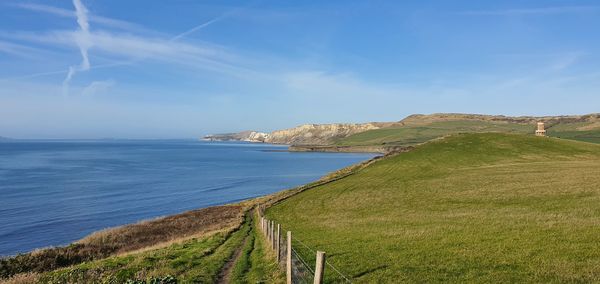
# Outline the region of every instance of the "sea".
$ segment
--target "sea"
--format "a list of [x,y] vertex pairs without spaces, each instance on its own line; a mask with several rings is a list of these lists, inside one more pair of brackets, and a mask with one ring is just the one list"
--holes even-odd
[[372,158],[374,154],[332,153],[309,153],[287,152],[287,146],[236,142],[206,142],[191,140],[12,140],[0,143],[0,256],[5,257],[45,247],[66,245],[98,230],[195,209],[236,202],[272,193],[311,182],[332,171]]

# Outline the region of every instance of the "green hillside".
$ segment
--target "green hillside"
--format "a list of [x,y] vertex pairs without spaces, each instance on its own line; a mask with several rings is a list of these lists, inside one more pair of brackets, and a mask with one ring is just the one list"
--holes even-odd
[[548,130],[548,135],[552,137],[575,140],[594,143],[600,143],[600,129],[595,130],[579,131],[575,130],[567,131],[569,130],[563,131],[559,131],[552,129]]
[[[516,134],[485,133],[481,134],[462,134],[425,144],[412,151],[383,159],[346,178],[303,192],[280,203],[267,211],[268,217],[277,221],[305,244],[328,253],[328,260],[356,282],[525,282],[596,282],[600,280],[600,145],[559,139]],[[337,280],[326,273],[328,283]]]
[[[536,126],[534,118],[511,118],[503,117],[493,121],[492,116],[456,114],[436,114],[427,116],[419,115],[411,116],[398,123],[393,123],[386,127],[358,133],[335,141],[334,146],[367,146],[378,145],[401,146],[413,146],[443,136],[461,133],[477,133],[492,132],[533,134]],[[546,124],[547,133],[549,136],[595,143],[600,143],[600,124],[593,115],[589,115],[584,118],[540,118],[540,120],[548,120]]]
[[442,121],[429,123],[421,125],[397,126],[372,130],[352,135],[348,137],[338,140],[335,144],[341,146],[378,145],[384,144],[389,145],[409,146],[422,143],[435,138],[451,134],[467,132],[495,132],[518,133],[533,133],[535,126],[531,124],[509,123],[469,120],[460,120],[456,121]]
[[[281,282],[282,276],[276,265],[269,256],[263,239],[257,237],[253,220],[249,213],[238,229],[218,232],[208,236],[175,243],[168,246],[155,248],[149,247],[146,251],[111,257],[99,260],[82,263],[74,266],[40,274],[33,274],[25,275],[26,282],[49,283],[130,283],[134,284],[151,283],[214,283],[220,281],[238,283],[256,283],[262,281],[273,283]],[[233,259],[230,273],[222,275],[225,264]],[[233,260],[234,255],[237,249],[241,250],[240,256]],[[224,280],[221,276],[229,278]]]

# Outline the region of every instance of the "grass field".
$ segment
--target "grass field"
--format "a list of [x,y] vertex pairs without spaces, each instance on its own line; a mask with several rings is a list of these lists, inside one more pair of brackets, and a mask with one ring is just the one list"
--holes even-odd
[[566,139],[576,140],[581,141],[595,143],[600,143],[600,130],[575,131],[561,131],[549,130],[548,135],[552,137],[556,137]]
[[391,145],[409,146],[425,142],[432,139],[446,135],[467,132],[495,132],[518,133],[533,133],[534,129],[534,125],[527,124],[507,123],[483,121],[479,121],[459,120],[460,121],[446,121],[434,122],[423,125],[394,127],[371,130],[353,135],[336,141],[335,145],[344,146],[378,145],[382,144]]
[[[559,139],[515,134],[484,133],[456,135],[422,145],[410,152],[380,160],[348,177],[298,194],[269,209],[266,214],[308,245],[328,253],[328,260],[356,282],[556,282],[600,282],[600,149],[600,145]],[[333,282],[332,276],[326,271],[326,281]]]
[[[471,120],[451,120],[449,121],[439,121],[415,125],[399,126],[385,128],[372,130],[352,135],[335,141],[335,145],[340,146],[357,146],[380,145],[411,146],[425,142],[446,135],[462,133],[478,133],[489,132],[534,134],[535,125],[531,124],[499,122]],[[596,143],[600,143],[600,129],[580,130],[586,128],[590,123],[564,123],[553,125],[548,128],[548,136]]]

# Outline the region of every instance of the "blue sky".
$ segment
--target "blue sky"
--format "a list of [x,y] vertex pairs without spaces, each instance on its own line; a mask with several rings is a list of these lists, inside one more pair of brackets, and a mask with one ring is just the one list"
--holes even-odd
[[208,133],[238,131],[249,129],[267,131],[308,123],[395,121],[414,113],[455,112],[518,115],[584,114],[599,111],[600,101],[600,3],[593,1],[257,1],[137,0],[76,0],[30,1],[2,0],[0,4],[0,136],[23,138],[174,138],[197,137]]

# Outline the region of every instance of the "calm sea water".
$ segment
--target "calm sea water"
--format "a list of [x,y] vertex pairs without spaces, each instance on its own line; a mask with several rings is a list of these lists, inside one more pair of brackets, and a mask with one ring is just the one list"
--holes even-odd
[[0,142],[0,256],[12,255],[37,248],[67,244],[97,230],[188,210],[238,201],[267,194],[313,181],[327,173],[372,157],[366,154],[289,153],[284,146],[258,144],[202,142],[190,140],[148,141],[34,141]]

